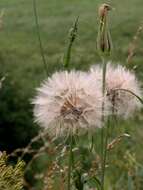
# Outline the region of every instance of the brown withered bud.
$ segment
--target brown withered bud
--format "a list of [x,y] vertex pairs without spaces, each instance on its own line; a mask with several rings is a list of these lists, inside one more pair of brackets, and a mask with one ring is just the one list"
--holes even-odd
[[125,133],[121,135],[116,138],[110,143],[107,145],[107,149],[108,151],[112,150],[115,146],[121,142],[123,138],[128,138],[131,136],[129,134]]
[[105,3],[103,4],[99,7],[98,13],[100,18],[105,18],[103,17],[107,16],[108,11],[112,10],[112,7],[109,5]]
[[99,27],[99,28],[97,40],[97,48],[100,53],[105,54],[109,54],[111,51],[112,47],[112,43],[110,33],[108,27],[108,19],[107,21],[108,11],[110,11],[112,9],[110,5],[106,4],[102,4],[99,8],[98,12],[99,16],[99,22],[100,20]]

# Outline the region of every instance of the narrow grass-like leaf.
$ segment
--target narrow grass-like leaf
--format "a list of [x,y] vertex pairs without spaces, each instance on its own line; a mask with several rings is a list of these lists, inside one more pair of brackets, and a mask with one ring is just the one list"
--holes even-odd
[[38,18],[37,9],[37,5],[36,0],[33,0],[33,7],[35,22],[36,26],[36,30],[39,42],[40,51],[42,59],[47,76],[48,74],[48,70],[46,60],[44,53],[44,51],[41,38],[40,31],[39,23]]
[[143,105],[143,99],[133,92],[127,89],[116,89],[113,91],[124,91],[129,93],[136,97]]

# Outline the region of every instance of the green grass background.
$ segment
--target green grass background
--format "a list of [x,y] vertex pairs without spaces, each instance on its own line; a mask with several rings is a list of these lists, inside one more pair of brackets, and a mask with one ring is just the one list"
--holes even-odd
[[[48,67],[48,72],[52,73],[62,68],[62,61],[64,53],[66,49],[68,32],[74,21],[77,16],[80,16],[79,23],[78,37],[77,38],[72,51],[71,68],[83,70],[89,69],[90,65],[100,62],[100,58],[96,51],[96,41],[98,25],[97,13],[98,7],[103,1],[99,0],[37,0],[37,7],[40,27],[40,31],[45,55]],[[30,99],[35,95],[35,87],[38,87],[42,80],[46,78],[45,72],[40,53],[39,44],[36,31],[32,0],[0,0],[0,10],[5,10],[5,14],[3,20],[3,28],[0,32],[0,72],[1,76],[6,75],[10,77],[12,84],[13,82],[19,92],[19,96],[23,96],[30,105]],[[127,65],[126,61],[129,44],[137,30],[143,19],[143,0],[113,0],[108,2],[116,9],[110,13],[110,26],[114,49],[112,57],[112,61]],[[143,153],[142,149],[143,145],[143,131],[142,127],[143,119],[142,112],[128,121],[122,123],[121,131],[130,133],[132,138],[132,143],[130,144],[133,148],[139,162],[142,162],[143,158]],[[131,69],[136,65],[136,73],[140,80],[143,80],[143,33],[138,41],[138,47],[130,65],[128,65]],[[24,114],[28,114],[26,109]]]
[[[98,25],[97,12],[98,6],[104,1],[96,0],[54,0],[37,0],[37,5],[40,27],[40,31],[49,71],[51,73],[61,66],[63,54],[65,50],[68,31],[76,17],[80,15],[79,30],[79,34],[73,49],[72,64],[72,68],[83,69],[88,69],[90,65],[100,60],[96,52],[95,44]],[[4,27],[0,34],[0,59],[1,69],[4,74],[7,73],[21,83],[21,89],[26,93],[30,93],[33,89],[41,80],[45,78],[45,75],[40,54],[35,25],[35,22],[33,13],[32,0],[0,0],[0,9],[5,9],[4,23]],[[127,0],[121,1],[115,0],[113,1],[109,1],[115,9],[110,15],[111,32],[114,46],[114,53],[113,60],[117,60],[125,63],[129,44],[138,27],[142,20],[142,7],[143,3],[142,0]],[[134,64],[140,65],[142,58],[142,43],[140,42],[141,48],[134,60]]]

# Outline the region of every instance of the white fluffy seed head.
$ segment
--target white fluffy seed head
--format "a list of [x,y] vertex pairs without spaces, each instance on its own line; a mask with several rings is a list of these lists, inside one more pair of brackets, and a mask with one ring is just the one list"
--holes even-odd
[[[125,118],[129,117],[130,116],[137,110],[141,108],[141,104],[137,98],[129,92],[121,90],[116,90],[119,89],[123,89],[128,90],[132,92],[141,97],[142,95],[139,83],[136,78],[135,74],[132,72],[131,72],[124,67],[120,65],[115,65],[115,66],[110,63],[107,64],[106,79],[106,94],[111,106],[112,113],[122,116]],[[96,78],[94,79],[99,81],[102,82],[102,69],[99,65],[91,68],[91,76]]]
[[48,129],[51,134],[61,135],[64,133],[70,132],[74,133],[78,131],[84,131],[80,129],[90,130],[101,126],[101,120],[102,98],[101,87],[99,83],[91,80],[91,78],[86,74],[82,72],[78,72],[72,71],[70,72],[65,71],[61,72],[57,72],[54,74],[43,83],[39,89],[38,87],[38,93],[36,97],[33,101],[34,106],[35,104],[34,110],[35,120],[43,127]]

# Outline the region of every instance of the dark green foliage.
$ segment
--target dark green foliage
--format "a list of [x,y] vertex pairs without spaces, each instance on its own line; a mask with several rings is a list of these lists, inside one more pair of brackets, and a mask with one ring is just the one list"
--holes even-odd
[[20,89],[18,82],[13,81],[10,77],[7,77],[3,83],[2,88],[0,91],[0,150],[3,150],[12,151],[17,148],[26,146],[32,137],[37,134],[38,128],[38,127],[33,124],[32,110],[32,106],[31,106],[29,97]]

